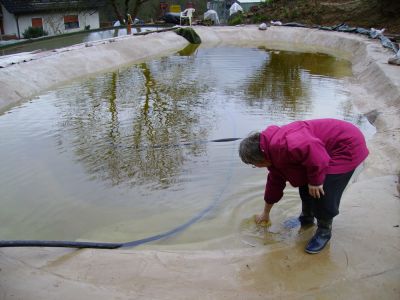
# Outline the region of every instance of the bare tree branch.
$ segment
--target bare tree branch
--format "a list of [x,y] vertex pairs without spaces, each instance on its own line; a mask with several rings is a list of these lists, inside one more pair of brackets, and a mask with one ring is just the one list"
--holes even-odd
[[125,0],[125,18],[129,13],[129,8],[130,0]]
[[[120,1],[118,6],[118,4],[117,0],[109,0],[114,10],[116,16],[120,22],[122,24],[126,24],[127,16],[129,14],[130,14],[133,21],[135,20],[143,4],[150,1],[151,0],[124,0],[124,2]],[[123,11],[123,13],[120,12]]]
[[110,0],[110,2],[114,10],[116,16],[120,23],[121,24],[125,24],[124,18],[122,16],[119,9],[117,4],[116,1],[117,0]]
[[136,0],[133,6],[131,16],[133,21],[134,19],[135,21],[136,16],[137,16],[142,5],[143,4],[149,1],[150,0]]

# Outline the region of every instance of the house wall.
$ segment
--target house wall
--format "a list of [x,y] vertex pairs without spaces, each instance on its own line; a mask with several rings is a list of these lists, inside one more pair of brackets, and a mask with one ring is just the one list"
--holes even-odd
[[[97,11],[93,13],[93,11],[85,11],[81,12],[70,12],[61,14],[41,13],[30,14],[19,17],[19,22],[21,37],[23,32],[30,26],[32,26],[32,18],[37,18],[41,17],[43,20],[43,28],[50,35],[73,32],[83,30],[88,24],[90,27],[90,29],[95,29],[100,27],[99,19],[99,15]],[[65,29],[64,20],[64,15],[78,15],[79,24],[79,28],[69,29]]]
[[[60,13],[53,14],[51,13],[45,13],[41,12],[30,14],[25,14],[18,17],[18,22],[20,34],[20,37],[23,38],[23,33],[28,27],[32,26],[32,18],[43,18],[43,28],[50,35],[73,32],[82,30],[89,25],[91,29],[95,29],[100,27],[99,15],[98,11],[89,10],[91,11],[72,12]],[[13,34],[18,35],[18,32],[16,18],[13,14],[11,14],[2,6],[3,12],[4,24],[4,28],[5,34]],[[64,15],[78,15],[79,24],[79,28],[69,29],[65,30],[64,19]]]
[[18,30],[17,29],[17,25],[16,21],[15,16],[7,11],[3,5],[1,5],[1,9],[3,14],[3,24],[4,34],[9,35],[17,35]]

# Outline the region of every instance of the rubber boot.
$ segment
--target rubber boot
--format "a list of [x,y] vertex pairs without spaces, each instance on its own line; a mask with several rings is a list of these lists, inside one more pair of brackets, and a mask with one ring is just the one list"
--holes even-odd
[[306,252],[310,254],[316,254],[320,252],[324,248],[331,238],[332,223],[332,219],[328,220],[318,220],[318,227],[315,234],[314,235],[309,242],[305,249]]

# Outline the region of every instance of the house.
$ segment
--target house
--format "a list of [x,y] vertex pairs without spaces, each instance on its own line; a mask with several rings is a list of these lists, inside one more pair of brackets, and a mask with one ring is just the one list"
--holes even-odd
[[64,0],[33,0],[29,1],[23,0],[0,0],[0,29],[2,35],[14,36],[21,39],[24,31],[30,27],[40,27],[50,35],[79,31],[85,29],[95,29],[100,27],[99,14],[98,8],[105,6],[105,0],[72,0],[68,1]]

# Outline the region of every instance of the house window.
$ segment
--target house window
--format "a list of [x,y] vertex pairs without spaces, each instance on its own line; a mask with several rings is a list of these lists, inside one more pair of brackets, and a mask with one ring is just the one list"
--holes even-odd
[[78,16],[76,15],[66,15],[68,16],[64,16],[64,22],[65,28],[66,30],[70,29],[79,28],[79,23]]
[[32,27],[35,28],[43,28],[43,22],[42,18],[32,18]]

